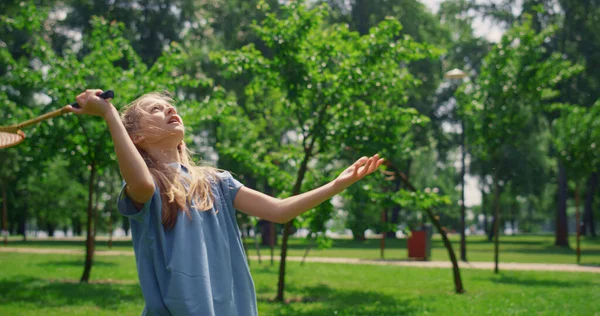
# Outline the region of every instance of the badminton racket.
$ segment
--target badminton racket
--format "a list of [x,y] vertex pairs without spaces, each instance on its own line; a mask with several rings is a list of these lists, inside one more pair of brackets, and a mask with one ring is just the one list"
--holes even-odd
[[[4,126],[0,126],[0,149],[14,146],[22,142],[25,138],[25,134],[21,129],[64,114],[69,112],[69,106],[66,106],[60,109],[53,111],[15,125]],[[114,98],[114,92],[111,90],[106,90],[98,96],[103,99],[110,99]],[[80,107],[77,102],[73,102],[70,106],[76,108]]]

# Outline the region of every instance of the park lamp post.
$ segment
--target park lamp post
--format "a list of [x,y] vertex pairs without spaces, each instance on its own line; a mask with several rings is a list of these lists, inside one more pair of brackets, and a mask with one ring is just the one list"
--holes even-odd
[[[460,245],[460,257],[462,261],[467,261],[466,256],[465,222],[465,128],[464,119],[460,118],[461,128],[461,135],[460,139],[461,153],[461,196],[460,205],[461,209],[460,214],[460,234],[461,238]],[[468,76],[464,71],[455,68],[455,69],[449,71],[444,74],[444,78],[453,81],[461,81]]]

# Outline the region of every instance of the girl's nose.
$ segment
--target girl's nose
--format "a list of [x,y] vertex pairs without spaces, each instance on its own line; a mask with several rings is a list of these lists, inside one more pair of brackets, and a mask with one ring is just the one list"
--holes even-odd
[[166,114],[168,115],[172,115],[177,113],[175,109],[176,108],[171,107],[167,107],[167,109]]

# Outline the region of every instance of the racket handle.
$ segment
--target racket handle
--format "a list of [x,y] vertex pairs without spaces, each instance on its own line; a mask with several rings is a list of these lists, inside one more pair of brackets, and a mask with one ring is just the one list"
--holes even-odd
[[[114,91],[112,90],[107,90],[105,91],[99,95],[100,98],[105,99],[113,99],[114,97]],[[75,108],[80,108],[79,104],[76,102],[72,103],[70,105]]]

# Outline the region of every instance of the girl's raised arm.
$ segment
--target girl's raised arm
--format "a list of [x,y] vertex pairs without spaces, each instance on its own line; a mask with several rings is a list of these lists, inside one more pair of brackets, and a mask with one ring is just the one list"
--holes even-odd
[[234,207],[239,210],[247,214],[278,223],[284,223],[313,208],[341,192],[351,185],[374,171],[382,164],[383,160],[377,154],[369,158],[362,157],[344,171],[333,181],[311,191],[284,199],[278,199],[248,188],[242,187],[237,194],[234,201]]
[[115,107],[108,101],[98,97],[102,90],[89,90],[80,94],[76,99],[81,108],[71,108],[71,111],[77,114],[88,114],[102,117],[107,123],[114,145],[120,170],[123,177],[126,183],[126,194],[136,203],[139,208],[152,197],[155,189],[153,178],[147,166],[127,132]]

